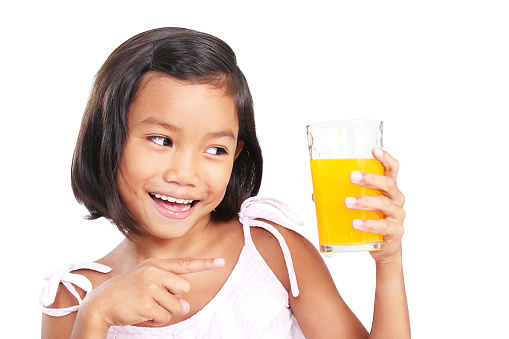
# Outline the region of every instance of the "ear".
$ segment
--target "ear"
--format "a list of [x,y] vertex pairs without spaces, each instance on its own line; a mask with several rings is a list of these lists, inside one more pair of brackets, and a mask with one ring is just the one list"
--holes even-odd
[[240,154],[242,150],[244,145],[244,141],[243,140],[239,140],[237,144],[237,147],[235,153],[235,161]]

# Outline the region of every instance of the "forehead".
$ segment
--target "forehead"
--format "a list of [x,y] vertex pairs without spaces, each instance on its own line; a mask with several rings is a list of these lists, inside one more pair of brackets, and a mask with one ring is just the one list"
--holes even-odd
[[172,124],[196,124],[207,121],[210,126],[230,127],[238,135],[238,119],[233,99],[227,93],[224,87],[219,87],[206,83],[198,83],[177,79],[166,74],[158,72],[148,72],[141,80],[129,110],[129,124],[138,123],[151,115],[155,115],[160,119],[171,121]]

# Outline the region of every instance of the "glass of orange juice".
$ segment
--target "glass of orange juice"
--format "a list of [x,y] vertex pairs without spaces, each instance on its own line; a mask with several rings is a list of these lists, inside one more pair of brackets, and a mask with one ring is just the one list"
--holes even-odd
[[350,181],[349,176],[352,171],[368,172],[381,175],[385,172],[383,166],[373,158],[372,151],[373,147],[382,148],[383,122],[374,120],[341,120],[335,121],[315,123],[307,126],[308,143],[310,156],[310,162],[317,219],[320,248],[322,253],[333,252],[367,251],[382,250],[383,236],[379,234],[357,231],[352,226],[352,220],[357,219],[383,219],[383,214],[373,211],[347,209],[344,203],[346,197],[371,196],[380,195],[379,191],[355,185]]

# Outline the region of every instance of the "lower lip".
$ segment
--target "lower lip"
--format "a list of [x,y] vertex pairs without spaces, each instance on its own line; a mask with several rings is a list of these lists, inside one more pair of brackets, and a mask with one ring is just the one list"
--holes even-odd
[[188,217],[188,216],[192,214],[194,209],[198,203],[199,202],[195,201],[189,210],[177,212],[169,209],[161,203],[159,203],[160,199],[154,198],[150,196],[156,210],[165,217],[167,218],[176,219],[184,219]]

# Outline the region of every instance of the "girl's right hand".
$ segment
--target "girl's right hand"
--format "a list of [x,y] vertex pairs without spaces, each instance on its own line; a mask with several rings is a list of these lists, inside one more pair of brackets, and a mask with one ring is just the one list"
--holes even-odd
[[76,322],[79,322],[80,315],[84,314],[82,320],[86,323],[93,321],[103,323],[83,326],[107,329],[111,326],[124,326],[144,323],[154,326],[160,326],[169,322],[172,316],[189,312],[190,306],[182,297],[191,289],[188,281],[179,275],[183,274],[213,270],[224,266],[224,259],[181,259],[148,259],[132,269],[105,282],[87,294],[80,308]]

